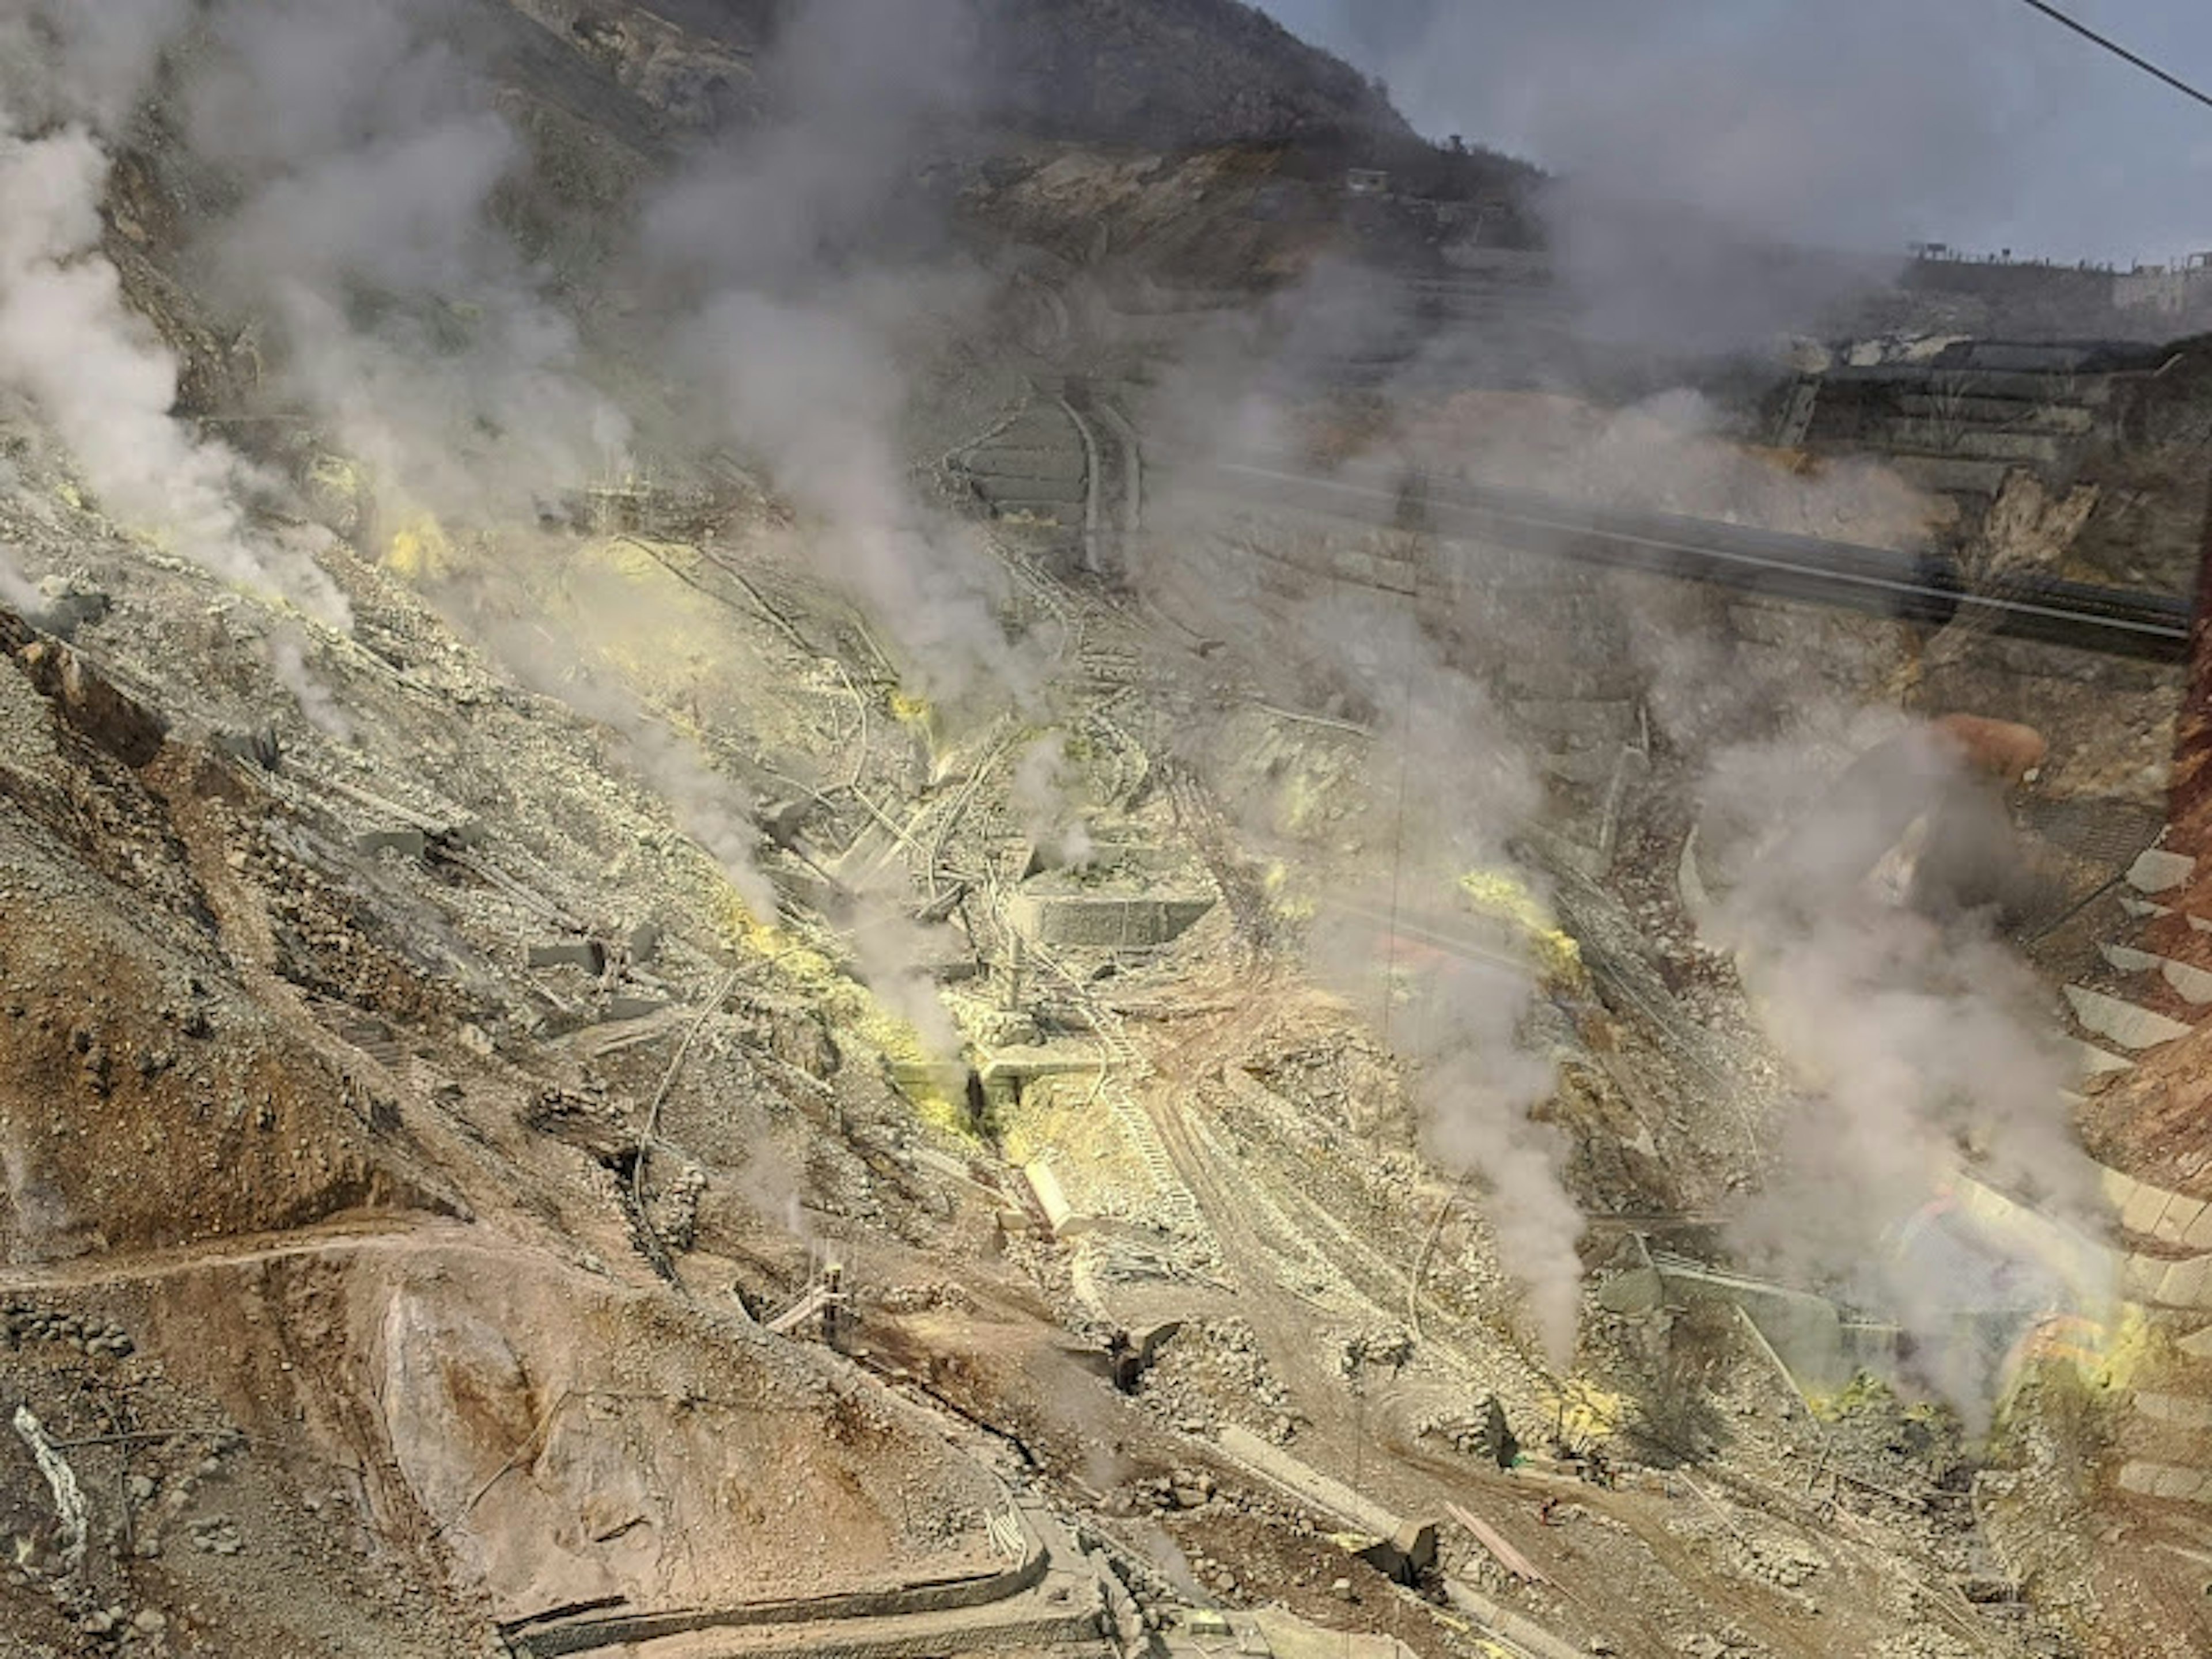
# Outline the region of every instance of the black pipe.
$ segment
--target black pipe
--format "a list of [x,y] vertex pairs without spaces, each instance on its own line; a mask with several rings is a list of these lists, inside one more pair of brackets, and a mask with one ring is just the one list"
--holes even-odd
[[2017,573],[1980,588],[1971,587],[1956,562],[1936,552],[1902,552],[1658,512],[1593,507],[1528,492],[1402,474],[1389,483],[1321,477],[1257,461],[1216,463],[1205,477],[1231,495],[1368,524],[1404,524],[1410,516],[1440,537],[1660,575],[1710,582],[1774,598],[1838,607],[1929,626],[1972,619],[2001,634],[2111,654],[2166,662],[2186,658],[2192,613],[2189,600],[2154,592],[2101,586],[2032,573]]

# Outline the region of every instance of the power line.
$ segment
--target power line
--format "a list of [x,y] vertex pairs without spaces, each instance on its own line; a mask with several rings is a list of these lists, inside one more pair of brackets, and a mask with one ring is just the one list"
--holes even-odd
[[2178,91],[2203,105],[2212,108],[2212,96],[2209,94],[2042,0],[2021,0],[2021,3]]

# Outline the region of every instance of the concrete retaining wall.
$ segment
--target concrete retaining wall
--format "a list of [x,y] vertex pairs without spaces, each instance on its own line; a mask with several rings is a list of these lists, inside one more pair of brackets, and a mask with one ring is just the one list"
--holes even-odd
[[[773,1600],[727,1607],[632,1613],[589,1618],[509,1634],[510,1646],[530,1659],[544,1659],[701,1631],[906,1617],[975,1608],[1002,1601],[1036,1587],[1050,1565],[1048,1553],[1018,1507],[1009,1506],[1024,1544],[1023,1559],[995,1573],[812,1597]],[[806,1645],[827,1652],[838,1644],[827,1635]]]
[[1113,949],[1149,949],[1171,942],[1207,914],[1215,905],[1212,897],[1159,898],[1121,896],[1018,894],[1009,902],[1006,913],[1010,924],[1031,942],[1048,947]]

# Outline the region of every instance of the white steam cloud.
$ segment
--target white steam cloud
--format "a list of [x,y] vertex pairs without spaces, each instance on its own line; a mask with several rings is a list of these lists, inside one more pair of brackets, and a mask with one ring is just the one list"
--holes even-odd
[[493,214],[496,194],[525,168],[524,145],[456,43],[449,15],[419,0],[301,0],[276,12],[232,0],[218,9],[183,102],[194,150],[241,183],[244,204],[208,233],[208,260],[221,293],[244,315],[271,320],[275,389],[315,409],[398,506],[463,516],[514,516],[618,459],[627,422],[584,381],[577,331],[545,291],[551,277],[526,261]]
[[12,550],[0,544],[0,602],[26,617],[34,617],[45,609],[44,599],[39,591],[21,573]]
[[343,625],[347,610],[335,586],[311,562],[296,557],[274,562],[247,528],[240,501],[256,482],[245,461],[226,447],[198,436],[172,414],[179,383],[177,360],[154,331],[125,301],[118,273],[101,249],[100,204],[109,173],[109,157],[88,127],[68,125],[33,137],[0,110],[0,379],[32,401],[69,450],[104,508],[120,521],[158,538],[228,581],[276,591],[325,621]]
[[1075,814],[1074,805],[1080,783],[1079,771],[1070,756],[1066,732],[1055,729],[1041,736],[1023,752],[1014,769],[1008,793],[1023,833],[1042,861],[1050,866],[1080,866],[1090,860],[1094,850],[1089,830]]
[[[1544,948],[1524,923],[1541,909],[1540,884],[1509,854],[1508,841],[1536,812],[1540,793],[1531,762],[1504,731],[1485,687],[1448,658],[1402,601],[1350,588],[1309,599],[1279,641],[1281,658],[1295,664],[1303,684],[1282,695],[1359,716],[1375,730],[1338,821],[1359,825],[1356,847],[1305,845],[1300,859],[1318,861],[1328,884],[1308,942],[1310,971],[1366,1016],[1405,1066],[1424,1150],[1446,1170],[1480,1176],[1501,1263],[1525,1288],[1529,1321],[1548,1358],[1560,1366],[1572,1359],[1579,1304],[1581,1214],[1565,1184],[1568,1138],[1540,1115],[1554,1094],[1557,1071],[1542,1042]],[[1504,909],[1477,905],[1462,883],[1470,876],[1479,889],[1515,896]]]
[[[2072,1070],[2033,973],[1994,936],[1990,921],[2006,897],[2010,851],[1996,778],[1975,769],[1966,754],[1938,729],[1913,726],[1877,744],[1816,793],[1802,787],[1812,755],[1803,748],[1730,756],[1708,803],[1708,821],[1732,816],[1765,847],[1726,902],[1721,925],[1764,1023],[1806,1093],[1777,1127],[1777,1167],[1736,1231],[1754,1257],[1794,1276],[1835,1284],[1903,1321],[1932,1358],[1931,1381],[1972,1413],[1985,1409],[1988,1377],[1960,1347],[1956,1315],[1995,1285],[1930,1283],[1926,1261],[1898,1252],[1899,1229],[1962,1170],[2094,1237],[2102,1230],[2094,1167],[2075,1141],[2063,1097]],[[2034,1262],[2020,1257],[2010,1276],[2031,1275]],[[1793,811],[1771,810],[1795,794]]]
[[939,259],[908,209],[915,187],[913,160],[926,133],[973,97],[971,27],[964,7],[943,0],[902,7],[896,29],[866,0],[823,0],[788,14],[763,77],[772,89],[770,124],[704,156],[651,207],[644,231],[653,283],[676,297],[693,320],[675,331],[672,363],[696,386],[726,441],[759,457],[811,521],[821,565],[890,631],[905,671],[936,696],[1018,679],[993,611],[1001,576],[969,529],[927,511],[905,471],[897,435],[909,377],[903,358],[966,307],[969,280]]

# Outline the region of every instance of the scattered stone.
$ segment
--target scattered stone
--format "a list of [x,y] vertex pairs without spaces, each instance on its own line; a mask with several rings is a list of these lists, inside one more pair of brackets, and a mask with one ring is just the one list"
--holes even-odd
[[244,1551],[244,1540],[234,1522],[225,1516],[194,1522],[191,1529],[191,1540],[194,1548],[203,1553],[228,1558],[241,1554]]

